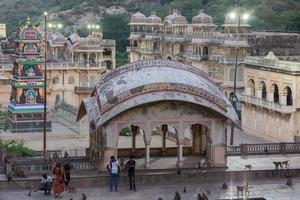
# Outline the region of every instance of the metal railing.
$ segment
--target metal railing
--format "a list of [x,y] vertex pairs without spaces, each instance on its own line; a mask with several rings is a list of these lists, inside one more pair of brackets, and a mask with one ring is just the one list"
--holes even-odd
[[291,113],[296,111],[295,107],[293,106],[289,106],[280,104],[273,102],[268,101],[254,96],[252,96],[245,94],[241,94],[237,96],[239,96],[239,100],[244,102],[252,104],[263,107],[268,109],[278,111],[276,112],[287,113]]
[[278,154],[295,154],[300,153],[300,144],[299,142],[291,143],[287,143],[281,142],[283,143],[273,143],[253,144],[241,144],[238,146],[228,146],[227,149],[227,155],[243,156],[244,155],[259,155]]

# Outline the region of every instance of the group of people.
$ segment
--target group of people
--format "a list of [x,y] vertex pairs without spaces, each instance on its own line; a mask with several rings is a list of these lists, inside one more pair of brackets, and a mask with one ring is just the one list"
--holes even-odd
[[[119,160],[116,160],[114,156],[111,156],[110,162],[107,165],[107,169],[110,174],[110,181],[109,179],[110,187],[110,191],[112,192],[114,188],[114,191],[118,192],[118,180],[117,182],[120,172],[120,165],[118,161]],[[135,170],[136,162],[133,158],[133,156],[132,155],[128,161],[127,161],[125,165],[125,169],[127,170],[128,174],[130,190],[132,190],[136,191],[135,178]]]
[[55,198],[62,198],[61,194],[64,192],[65,188],[66,188],[70,189],[69,185],[71,177],[70,173],[71,167],[69,164],[65,164],[64,167],[61,163],[57,162],[55,165],[55,167],[53,169],[53,174],[55,178],[53,183],[52,177],[47,175],[46,173],[43,174],[39,190],[42,190],[46,193],[44,194],[50,195],[52,186],[54,186],[54,192]]

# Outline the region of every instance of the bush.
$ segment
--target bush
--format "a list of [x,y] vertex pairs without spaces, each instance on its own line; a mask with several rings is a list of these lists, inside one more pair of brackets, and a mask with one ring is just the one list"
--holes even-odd
[[29,148],[25,146],[23,141],[18,142],[20,141],[11,140],[11,141],[4,142],[0,141],[0,149],[6,152],[8,155],[12,155],[18,157],[30,157],[34,156],[34,150]]

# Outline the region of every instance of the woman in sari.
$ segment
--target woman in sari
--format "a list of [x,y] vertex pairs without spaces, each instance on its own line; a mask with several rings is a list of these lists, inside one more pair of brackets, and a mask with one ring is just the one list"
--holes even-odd
[[56,164],[53,170],[53,173],[55,177],[54,186],[54,193],[56,198],[62,198],[61,195],[61,194],[64,190],[64,175],[63,168],[61,164],[62,163],[56,163]]

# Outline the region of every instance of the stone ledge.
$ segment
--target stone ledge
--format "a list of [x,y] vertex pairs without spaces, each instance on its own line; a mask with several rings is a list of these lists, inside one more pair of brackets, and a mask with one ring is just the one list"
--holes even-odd
[[[144,185],[172,184],[184,181],[187,181],[191,183],[199,183],[210,180],[215,181],[230,181],[251,180],[265,178],[285,178],[285,174],[286,170],[264,170],[242,171],[220,171],[222,170],[214,171],[200,171],[195,169],[188,171],[183,170],[181,174],[177,174],[177,172],[173,171],[161,173],[156,172],[154,173],[149,172],[147,173],[137,173],[136,178],[136,183]],[[71,181],[72,186],[77,188],[96,187],[108,187],[108,173],[95,173],[95,175],[72,176]],[[39,187],[40,177],[34,176],[36,177],[20,178],[16,178],[8,183],[6,180],[0,180],[0,190],[30,189],[34,189]],[[119,185],[128,185],[128,180],[126,172],[122,172],[119,179]],[[300,173],[300,169],[290,169],[288,174],[294,177],[298,177]]]

